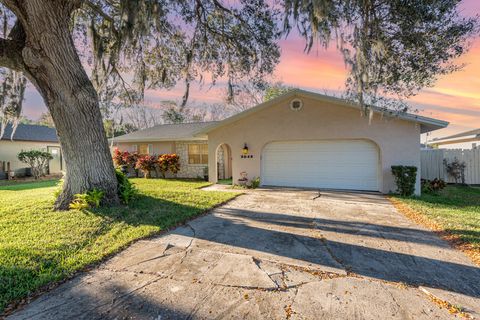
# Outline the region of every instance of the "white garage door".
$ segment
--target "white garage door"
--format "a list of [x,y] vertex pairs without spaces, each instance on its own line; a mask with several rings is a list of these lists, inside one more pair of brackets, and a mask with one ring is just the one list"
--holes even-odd
[[341,189],[378,191],[378,177],[379,159],[377,147],[371,142],[360,140],[340,140],[338,141],[290,141],[269,143],[264,149],[262,156],[262,185]]

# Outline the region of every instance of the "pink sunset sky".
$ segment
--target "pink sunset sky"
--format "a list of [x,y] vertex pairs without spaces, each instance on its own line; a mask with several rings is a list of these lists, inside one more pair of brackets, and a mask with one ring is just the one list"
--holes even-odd
[[[416,96],[409,100],[412,106],[418,109],[421,115],[445,120],[450,122],[449,127],[432,133],[432,137],[437,137],[472,129],[480,128],[480,38],[475,38],[472,43],[471,50],[457,61],[466,64],[463,70],[440,78],[433,87],[425,89]],[[287,39],[280,42],[282,54],[280,63],[277,67],[274,77],[287,85],[318,92],[343,90],[347,72],[342,58],[333,45],[330,49],[314,48],[309,55],[304,52],[304,40],[292,34]],[[24,106],[24,115],[31,119],[37,119],[41,113],[46,111],[43,101],[34,88],[29,87],[27,91]],[[193,102],[221,102],[220,88],[204,85],[202,89],[196,85],[190,96]],[[146,95],[146,103],[153,103],[170,99],[180,99],[184,91],[180,86],[170,91],[162,90],[148,91]],[[461,13],[466,16],[472,16],[480,14],[480,0],[464,0],[461,4]]]

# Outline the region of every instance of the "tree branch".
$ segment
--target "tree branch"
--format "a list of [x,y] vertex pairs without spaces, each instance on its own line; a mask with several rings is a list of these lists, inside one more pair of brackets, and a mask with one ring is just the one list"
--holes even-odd
[[116,36],[117,34],[118,36],[118,32],[116,28],[115,27],[115,20],[109,15],[105,12],[104,12],[102,8],[96,4],[88,0],[87,0],[83,3],[96,13],[109,22],[110,22],[112,30]]
[[8,68],[17,71],[24,71],[24,66],[23,59],[21,55],[21,50],[15,41],[10,40],[6,39],[0,39],[0,66]]
[[26,38],[26,34],[24,29],[20,21],[18,19],[10,31],[7,38],[17,43],[19,47],[23,47],[25,44]]
[[0,38],[0,66],[8,68],[17,71],[24,71],[24,66],[23,59],[21,54],[22,50],[25,45],[26,35],[22,26],[18,19],[8,35],[8,39]]
[[95,12],[101,16],[106,20],[113,24],[114,23],[114,19],[102,10],[102,8],[96,4],[88,0],[86,0],[84,3],[91,9]]

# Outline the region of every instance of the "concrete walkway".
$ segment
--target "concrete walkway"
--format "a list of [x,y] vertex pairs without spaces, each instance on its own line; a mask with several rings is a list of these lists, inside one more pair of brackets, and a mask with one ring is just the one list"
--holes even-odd
[[192,221],[187,225],[155,239],[140,241],[94,270],[79,276],[44,295],[10,317],[14,319],[252,319],[448,319],[461,316],[448,312],[445,301],[462,309],[471,317],[480,317],[480,271],[460,252],[454,250],[432,233],[415,225],[397,212],[382,195],[369,194],[273,189],[250,192],[215,210],[210,214]]

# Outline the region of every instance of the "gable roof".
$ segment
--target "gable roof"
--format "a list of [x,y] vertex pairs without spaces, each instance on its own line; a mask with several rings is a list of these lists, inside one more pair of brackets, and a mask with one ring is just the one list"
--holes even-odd
[[218,122],[214,121],[212,122],[200,122],[176,124],[164,124],[141,130],[117,137],[113,138],[113,142],[144,142],[190,140],[208,140],[205,135],[201,135],[195,136],[195,133]]
[[[352,103],[344,99],[298,89],[294,89],[271,100],[262,103],[254,107],[226,119],[210,125],[196,132],[199,135],[204,135],[215,129],[229,124],[244,118],[278,103],[285,100],[299,97],[310,98],[314,100],[360,109],[360,105]],[[421,126],[421,133],[427,132],[447,127],[449,122],[444,121],[403,112],[397,112],[374,106],[370,106],[376,113],[385,113],[393,117],[397,117],[404,120],[419,123]]]
[[463,132],[449,136],[436,138],[430,141],[429,144],[434,145],[443,145],[467,142],[471,142],[480,141],[480,128],[478,129],[471,130],[464,132]]
[[[53,142],[58,143],[59,141],[56,130],[57,129],[39,125],[23,124],[19,124],[13,136],[13,141],[24,141],[47,142]],[[10,140],[12,132],[12,127],[11,123],[6,125],[4,134],[1,138],[1,140]]]
[[433,140],[431,141],[444,140],[458,138],[470,136],[480,136],[480,128],[478,129],[471,130],[469,131],[463,132],[456,134],[444,137],[436,138]]

